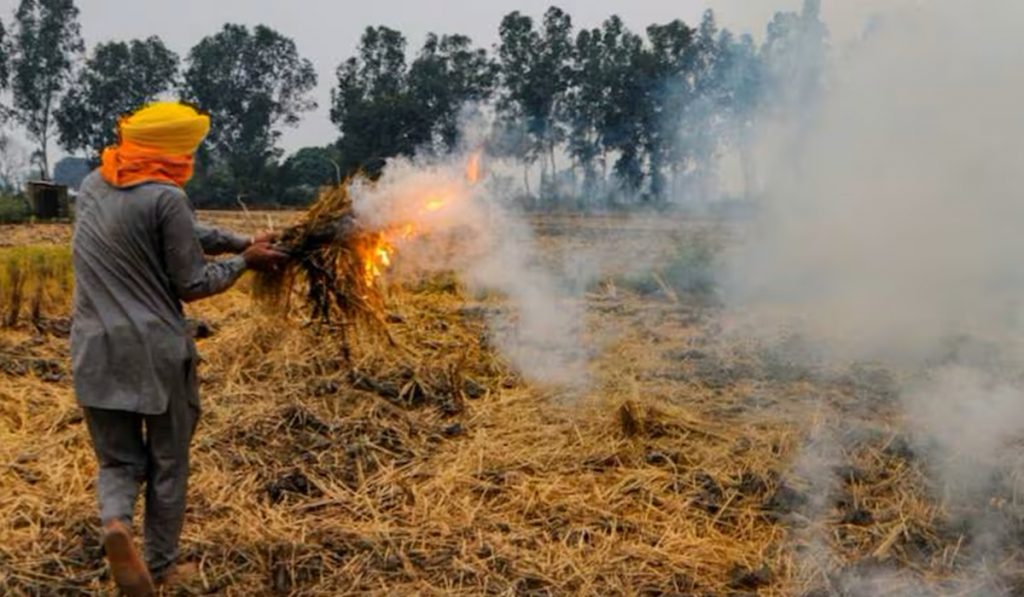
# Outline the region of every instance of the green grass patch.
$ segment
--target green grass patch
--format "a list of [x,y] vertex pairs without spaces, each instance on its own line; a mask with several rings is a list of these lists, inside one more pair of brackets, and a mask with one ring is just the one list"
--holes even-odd
[[22,223],[31,220],[31,211],[29,205],[23,198],[14,196],[0,196],[0,223]]

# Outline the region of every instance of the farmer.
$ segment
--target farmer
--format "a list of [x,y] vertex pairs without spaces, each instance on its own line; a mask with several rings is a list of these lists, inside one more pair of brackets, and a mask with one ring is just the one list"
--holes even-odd
[[[199,414],[196,347],[187,329],[181,304],[218,294],[232,286],[246,269],[271,269],[286,257],[271,248],[272,232],[249,238],[198,225],[183,188],[193,173],[193,154],[209,131],[209,117],[184,104],[157,102],[119,120],[119,143],[103,151],[100,167],[84,180],[77,202],[73,249],[75,280],[71,352],[75,392],[89,430],[99,466],[97,486],[105,552],[115,582],[128,596],[151,595],[156,583],[176,584],[186,572],[175,564],[185,508],[190,442]],[[145,485],[144,551],[148,568],[135,549],[131,532],[136,497]],[[203,255],[236,254],[225,260],[207,262]]]

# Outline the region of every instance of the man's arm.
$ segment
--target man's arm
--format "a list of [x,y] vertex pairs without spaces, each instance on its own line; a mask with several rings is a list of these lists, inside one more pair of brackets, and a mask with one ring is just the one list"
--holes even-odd
[[205,254],[210,255],[218,255],[228,253],[237,254],[242,252],[252,244],[252,237],[240,235],[203,224],[196,221],[194,225],[194,231]]
[[[203,256],[207,246],[203,241],[204,235],[200,233],[192,212],[185,197],[171,191],[159,199],[159,224],[162,236],[165,267],[172,286],[179,299],[187,303],[220,293],[231,287],[246,269],[246,260],[241,256],[235,256],[226,260],[207,263]],[[213,235],[206,233],[205,237],[211,248],[223,248],[215,243],[223,242],[224,238],[216,234],[216,229],[205,229],[214,231]]]

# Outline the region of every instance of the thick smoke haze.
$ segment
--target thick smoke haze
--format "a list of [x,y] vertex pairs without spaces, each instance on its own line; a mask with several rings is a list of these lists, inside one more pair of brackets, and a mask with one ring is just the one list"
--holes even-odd
[[[909,430],[931,467],[937,495],[950,509],[983,507],[994,476],[1015,461],[1010,443],[1024,435],[1024,388],[1019,375],[1024,362],[1024,138],[1024,58],[1019,35],[1024,26],[1024,4],[1011,0],[994,0],[982,3],[936,0],[894,12],[881,19],[861,41],[834,55],[824,96],[814,105],[801,106],[804,130],[783,144],[777,134],[761,136],[776,158],[762,172],[767,184],[762,213],[740,248],[726,258],[725,293],[732,309],[745,315],[764,336],[796,331],[834,361],[866,360],[889,366],[904,379],[901,401]],[[980,534],[983,521],[973,520]]]
[[1019,260],[1024,249],[1021,152],[1024,122],[1019,113],[1024,87],[1018,74],[1024,63],[1015,34],[1024,16],[1024,6],[1007,1],[987,3],[973,19],[964,20],[958,2],[933,3],[887,22],[832,70],[831,88],[813,116],[813,126],[796,150],[769,173],[765,212],[743,249],[730,262],[729,295],[746,309],[774,311],[780,323],[799,322],[817,337],[830,339],[851,356],[923,360],[952,334],[1013,338],[1019,330],[1024,273]]

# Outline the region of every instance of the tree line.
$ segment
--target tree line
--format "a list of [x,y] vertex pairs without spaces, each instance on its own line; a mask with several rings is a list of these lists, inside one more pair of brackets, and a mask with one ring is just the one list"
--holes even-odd
[[[695,27],[677,20],[633,32],[614,14],[596,28],[575,30],[570,14],[552,6],[538,19],[513,11],[499,23],[497,43],[490,49],[478,47],[465,34],[430,35],[412,56],[403,33],[385,26],[367,27],[354,54],[337,66],[329,109],[340,136],[327,147],[306,147],[286,157],[279,144],[282,131],[319,106],[310,94],[318,82],[313,63],[299,54],[294,41],[269,27],[228,24],[200,41],[182,58],[156,37],[99,43],[86,55],[74,0],[21,0],[8,25],[0,22],[0,88],[10,100],[1,108],[4,125],[19,125],[34,147],[31,165],[44,177],[51,171],[47,153],[52,143],[95,164],[101,149],[115,141],[115,117],[157,97],[179,97],[210,113],[215,125],[197,157],[196,175],[188,189],[198,203],[209,206],[273,203],[291,205],[308,203],[318,187],[357,173],[378,177],[389,157],[450,154],[472,140],[491,156],[522,168],[516,184],[521,196],[537,205],[586,206],[620,202],[664,203],[681,197],[705,198],[714,195],[721,154],[734,151],[741,159],[748,189],[755,187],[751,137],[758,118],[808,106],[823,87],[828,34],[820,17],[820,0],[806,0],[802,12],[778,12],[759,46],[749,35],[738,36],[719,26],[711,9]],[[476,115],[484,130],[464,125]]]

